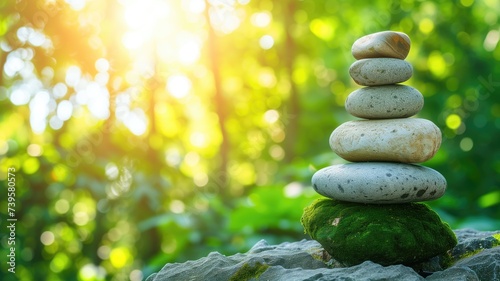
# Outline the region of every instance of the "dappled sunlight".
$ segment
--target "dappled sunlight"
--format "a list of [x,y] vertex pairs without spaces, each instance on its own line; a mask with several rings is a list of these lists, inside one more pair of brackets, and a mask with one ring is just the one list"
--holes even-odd
[[[406,32],[413,40],[408,60],[413,62],[414,78],[405,83],[421,90],[427,104],[418,116],[434,121],[443,133],[442,149],[426,165],[443,172],[450,186],[443,200],[429,203],[456,228],[468,225],[474,216],[485,224],[497,215],[500,204],[497,178],[500,168],[495,142],[500,128],[500,104],[498,100],[498,64],[500,57],[499,5],[495,0],[443,2],[405,0],[388,2],[378,0],[369,2],[237,0],[100,0],[33,1],[21,0],[0,3],[0,53],[2,71],[0,83],[0,185],[6,188],[8,167],[16,169],[17,240],[23,246],[17,249],[17,268],[20,280],[142,280],[166,263],[194,259],[216,250],[224,254],[246,251],[254,242],[264,238],[271,243],[303,239],[303,229],[299,220],[303,209],[316,196],[308,180],[321,167],[344,161],[334,155],[325,141],[334,127],[353,118],[345,113],[344,104],[349,93],[359,88],[348,75],[352,42],[364,34],[388,29]],[[0,209],[7,210],[7,200],[2,196]],[[0,268],[5,272],[6,262]]]

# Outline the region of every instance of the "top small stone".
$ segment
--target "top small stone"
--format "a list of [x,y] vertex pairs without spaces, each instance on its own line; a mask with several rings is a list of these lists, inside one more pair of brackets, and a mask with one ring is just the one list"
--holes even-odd
[[355,41],[351,50],[352,54],[356,59],[375,58],[388,58],[405,59],[409,52],[411,43],[410,38],[405,33],[390,31],[382,31],[364,36]]

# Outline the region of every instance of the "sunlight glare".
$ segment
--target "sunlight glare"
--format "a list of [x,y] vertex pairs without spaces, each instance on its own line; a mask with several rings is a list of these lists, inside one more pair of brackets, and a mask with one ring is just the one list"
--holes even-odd
[[73,109],[73,105],[70,101],[66,100],[62,100],[57,107],[57,116],[60,120],[65,121],[69,119],[72,115]]
[[21,88],[16,88],[10,95],[10,99],[13,104],[16,105],[23,105],[27,104],[30,100],[30,95],[28,92]]
[[192,83],[189,78],[184,75],[180,74],[176,74],[170,76],[167,81],[167,89],[170,94],[174,97],[178,99],[180,99],[186,97],[189,93],[192,87]]
[[259,40],[259,45],[260,45],[262,49],[267,50],[273,47],[274,45],[274,40],[272,36],[268,35],[263,35]]
[[109,69],[110,65],[108,60],[104,58],[98,58],[95,63],[95,67],[98,72],[107,72]]
[[140,46],[141,48],[142,43],[144,40],[144,36],[139,32],[128,32],[124,34],[122,38],[122,42],[125,47],[131,50],[138,49]]
[[179,38],[178,41],[179,46],[178,49],[178,56],[177,56],[179,61],[185,64],[192,64],[196,62],[200,57],[201,52],[200,51],[202,43],[198,39],[195,35],[187,35]]
[[213,7],[209,10],[210,20],[215,29],[224,33],[228,34],[232,32],[238,28],[241,22],[238,12],[240,12],[234,8],[233,4],[227,3],[221,3],[224,5],[218,5]]
[[266,11],[267,12],[260,12],[252,14],[251,18],[251,22],[254,26],[262,28],[266,27],[270,24],[272,19],[270,13]]
[[23,60],[18,56],[14,53],[9,53],[8,57],[7,55],[7,60],[4,66],[4,71],[7,76],[11,77],[15,76],[16,73],[22,70],[25,66],[25,61]]
[[123,121],[125,125],[133,134],[138,136],[142,135],[146,132],[147,126],[147,118],[143,110],[139,108],[136,108],[128,113],[124,121]]
[[70,86],[75,87],[78,83],[80,79],[82,74],[80,68],[77,66],[72,66],[67,69],[66,74],[65,81],[68,86]]
[[63,125],[64,124],[62,120],[61,120],[56,116],[52,116],[49,121],[49,124],[52,129],[57,130],[61,129]]
[[53,96],[57,99],[57,98],[61,98],[65,96],[68,90],[66,84],[62,83],[58,83],[53,87],[52,92]]
[[182,1],[182,2],[187,10],[195,14],[202,14],[204,11],[206,6],[204,0],[189,0],[187,1]]
[[193,146],[198,147],[200,148],[205,146],[206,144],[206,135],[200,132],[193,132],[190,137],[190,141]]
[[85,6],[86,5],[86,1],[84,0],[65,0],[65,2],[69,4],[73,10],[78,11],[82,10]]
[[280,117],[280,115],[278,111],[273,109],[271,110],[266,111],[264,115],[264,119],[267,123],[272,124],[278,121]]
[[125,20],[129,27],[135,30],[145,32],[151,32],[157,25],[159,20],[169,17],[171,10],[167,1],[155,0],[150,0],[142,1],[136,0],[127,5],[125,13]]

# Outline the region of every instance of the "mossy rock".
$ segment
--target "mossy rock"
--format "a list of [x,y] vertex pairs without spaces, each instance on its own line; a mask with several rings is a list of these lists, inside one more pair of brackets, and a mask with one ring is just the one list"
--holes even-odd
[[425,261],[433,257],[444,253],[453,248],[458,243],[455,235],[448,225],[440,220],[439,216],[426,205],[422,203],[390,204],[380,205],[353,203],[324,198],[317,200],[305,209],[301,221],[307,234],[319,242],[332,257],[349,266],[356,265],[368,260],[384,265],[404,264],[409,265]]

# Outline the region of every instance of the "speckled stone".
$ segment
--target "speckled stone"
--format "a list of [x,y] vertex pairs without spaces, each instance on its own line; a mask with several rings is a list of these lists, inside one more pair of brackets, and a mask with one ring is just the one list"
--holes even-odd
[[317,193],[330,198],[348,202],[383,204],[415,202],[437,199],[445,193],[446,187],[446,180],[440,173],[430,168],[422,166],[409,164],[377,162],[365,162],[363,163],[352,163],[335,165],[324,168],[318,171],[313,175],[312,180],[313,187]]
[[407,62],[403,60],[391,58],[373,58],[369,59],[364,59],[354,62],[349,69],[350,75],[357,84],[365,86],[386,85],[400,83],[406,81],[412,76],[413,72],[412,66]]
[[424,104],[424,99],[421,93],[413,87],[402,85],[387,85],[383,86],[364,87],[353,92],[346,99],[345,106],[346,110],[352,115],[357,117],[369,119],[403,118],[412,116],[420,112]]
[[378,58],[385,57],[390,58],[405,59],[409,52],[411,43],[410,39],[406,33],[390,31],[382,31],[364,36],[355,41],[351,50],[352,54],[356,59],[373,58]]
[[354,162],[371,161],[380,161],[410,163],[418,163],[426,161],[432,158],[439,148],[442,140],[440,130],[435,124],[428,120],[419,118],[403,118],[399,119],[365,120],[350,121],[342,124],[334,130],[330,137],[330,146],[334,152],[344,159]]

